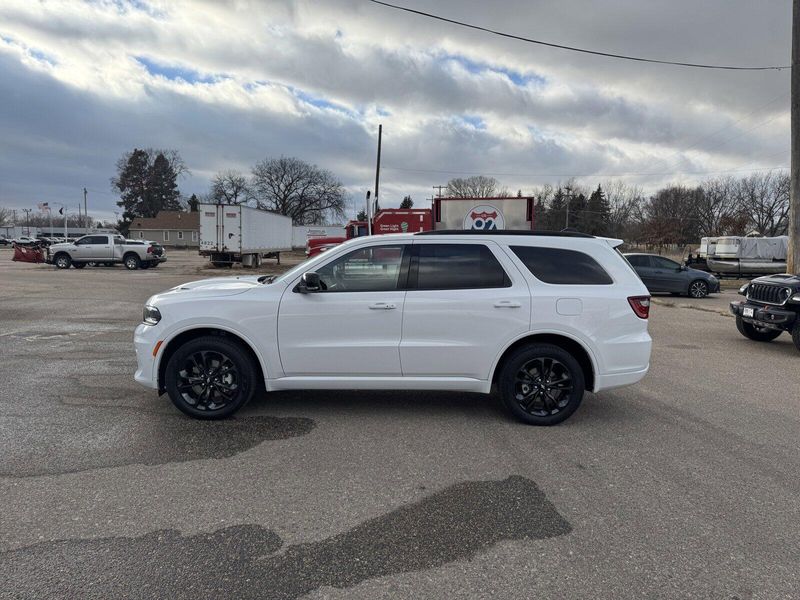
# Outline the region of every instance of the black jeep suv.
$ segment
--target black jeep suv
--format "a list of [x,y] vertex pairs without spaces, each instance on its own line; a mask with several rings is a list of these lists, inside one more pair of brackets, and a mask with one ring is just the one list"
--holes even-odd
[[730,302],[730,310],[735,315],[738,331],[747,338],[758,341],[770,341],[776,338],[784,331],[791,333],[794,344],[800,351],[800,297],[800,275],[779,274],[757,278],[740,288],[739,293],[746,297],[745,301]]

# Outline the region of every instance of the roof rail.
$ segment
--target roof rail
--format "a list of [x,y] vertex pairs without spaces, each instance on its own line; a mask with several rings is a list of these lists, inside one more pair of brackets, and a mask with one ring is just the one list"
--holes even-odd
[[523,230],[431,230],[414,233],[415,236],[436,235],[502,235],[525,236],[541,236],[562,237],[585,238],[595,238],[592,235],[575,231],[545,231],[539,230],[535,231]]

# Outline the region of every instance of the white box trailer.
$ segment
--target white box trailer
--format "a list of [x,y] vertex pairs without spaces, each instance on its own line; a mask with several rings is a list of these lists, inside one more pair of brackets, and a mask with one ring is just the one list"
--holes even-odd
[[275,257],[280,263],[280,252],[292,250],[292,218],[272,212],[245,206],[217,204],[200,204],[198,208],[200,215],[200,254],[209,257],[214,266],[231,266],[236,262],[240,262],[246,267],[257,267],[263,258]]

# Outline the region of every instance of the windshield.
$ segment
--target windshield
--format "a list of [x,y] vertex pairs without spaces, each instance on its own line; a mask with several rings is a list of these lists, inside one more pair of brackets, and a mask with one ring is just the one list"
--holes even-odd
[[301,273],[311,270],[314,266],[323,260],[327,257],[327,253],[324,252],[312,258],[304,261],[282,274],[277,276],[273,279],[268,278],[263,281],[267,284],[283,281],[290,280]]

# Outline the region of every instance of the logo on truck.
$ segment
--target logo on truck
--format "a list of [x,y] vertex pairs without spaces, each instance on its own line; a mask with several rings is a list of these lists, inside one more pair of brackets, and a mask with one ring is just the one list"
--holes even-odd
[[502,213],[495,207],[491,205],[478,205],[469,210],[464,220],[464,229],[469,230],[487,230],[504,229],[504,219]]

